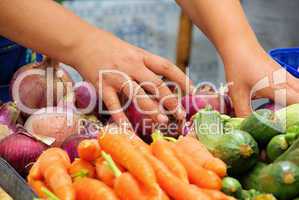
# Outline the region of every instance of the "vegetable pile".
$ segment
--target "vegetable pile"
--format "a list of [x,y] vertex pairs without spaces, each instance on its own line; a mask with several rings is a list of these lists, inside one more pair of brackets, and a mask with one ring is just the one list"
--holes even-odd
[[50,199],[51,196],[63,200],[84,200],[117,199],[136,200],[145,199],[208,200],[232,200],[234,198],[221,192],[222,186],[222,179],[226,174],[226,164],[222,161],[214,156],[198,141],[194,138],[190,137],[181,137],[177,140],[163,136],[158,130],[153,135],[153,142],[149,145],[145,143],[137,137],[128,137],[128,135],[120,132],[108,133],[102,132],[98,140],[94,139],[89,139],[81,141],[77,149],[79,156],[72,163],[66,152],[59,148],[51,148],[43,152],[34,164],[27,178],[29,184],[40,198]]

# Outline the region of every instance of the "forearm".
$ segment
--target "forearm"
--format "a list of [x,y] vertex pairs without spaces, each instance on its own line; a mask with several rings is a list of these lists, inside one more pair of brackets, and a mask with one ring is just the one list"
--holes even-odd
[[51,0],[32,0],[28,1],[12,0],[0,0],[0,35],[8,38],[22,45],[33,49],[46,55],[74,66],[80,65],[82,61],[77,54],[88,54],[88,44],[92,42],[92,38],[99,34],[100,31],[82,20],[69,11],[58,4]]
[[225,63],[231,63],[236,55],[248,54],[249,50],[253,53],[263,52],[263,51],[258,42],[255,35],[248,22],[239,1],[240,0],[177,0],[187,14],[191,17],[193,21],[208,37],[213,43],[216,47],[218,51],[223,59]]

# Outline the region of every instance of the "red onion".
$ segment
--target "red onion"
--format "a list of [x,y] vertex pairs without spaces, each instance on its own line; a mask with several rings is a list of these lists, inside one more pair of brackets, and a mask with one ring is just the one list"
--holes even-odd
[[92,139],[96,138],[96,137],[88,135],[79,134],[75,134],[70,136],[62,143],[61,148],[65,150],[68,154],[72,162],[75,158],[78,158],[78,155],[77,148],[79,144],[82,140],[88,139]]
[[[13,100],[18,103],[18,107],[21,103],[24,105],[21,110],[27,114],[32,114],[31,112],[25,111],[24,107],[25,106],[28,108],[33,109],[41,108],[46,107],[47,103],[51,103],[56,104],[57,96],[57,87],[59,82],[63,83],[66,82],[73,82],[69,76],[66,71],[59,67],[59,63],[48,58],[43,61],[38,63],[30,64],[24,66],[19,69],[14,75],[11,82],[10,86],[10,90],[12,94]],[[49,69],[53,70],[53,81],[54,82],[50,83],[53,89],[53,94],[49,94],[53,97],[53,102],[47,102],[47,91],[50,87],[50,85],[47,85],[47,80]],[[62,84],[62,85],[65,90],[65,84]],[[25,73],[29,73],[26,76]]]
[[0,156],[2,157],[10,163],[21,175],[25,176],[28,171],[30,167],[30,164],[36,161],[36,160],[39,156],[47,147],[46,145],[30,136],[27,133],[23,132],[19,132],[8,136],[1,141],[0,144]]
[[139,112],[134,103],[131,103],[127,110],[126,114],[132,125],[135,132],[140,136],[150,136],[153,130],[152,125],[152,120],[147,116]]
[[13,102],[9,102],[5,104],[3,104],[0,108],[0,140],[16,131],[16,123],[19,117],[20,113],[21,112],[17,109],[16,104],[12,103]]

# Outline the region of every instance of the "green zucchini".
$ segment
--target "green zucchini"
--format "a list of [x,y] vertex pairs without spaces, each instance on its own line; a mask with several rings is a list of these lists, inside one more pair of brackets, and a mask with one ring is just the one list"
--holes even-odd
[[261,145],[266,145],[271,139],[273,137],[283,132],[283,128],[282,124],[278,118],[275,115],[273,111],[266,109],[261,109],[254,112],[241,123],[240,128],[242,130],[247,132],[251,134],[257,142]]
[[242,177],[241,181],[244,188],[249,190],[250,189],[258,189],[259,179],[256,178],[259,176],[260,172],[263,168],[267,166],[268,165],[262,162],[258,162],[250,172],[251,173],[249,173]]
[[257,161],[259,150],[257,143],[249,133],[239,130],[233,130],[229,132],[225,133],[223,130],[223,126],[220,114],[216,111],[215,111],[205,109],[198,112],[194,117],[195,131],[198,138],[208,149],[213,155],[219,158],[225,162],[228,166],[228,173],[232,175],[238,175],[242,174],[250,169]]
[[293,126],[299,124],[299,120],[298,116],[299,110],[299,104],[294,104],[279,110],[275,112],[275,114],[279,119],[282,123],[284,128],[288,129]]
[[296,139],[290,147],[289,147],[287,151],[286,151],[280,156],[275,160],[275,162],[284,161],[288,161],[292,162],[297,165],[299,166],[299,139],[297,139],[297,141]]
[[234,178],[230,177],[225,177],[222,181],[222,191],[226,194],[230,196],[233,196],[239,199],[242,195],[242,186],[238,180]]
[[281,134],[276,136],[271,139],[267,146],[267,157],[271,160],[269,161],[273,161],[281,155],[289,148],[289,144],[286,138],[286,136],[285,134]]
[[245,182],[244,186],[245,188],[249,187],[257,190],[264,193],[270,193],[274,195],[281,200],[287,200],[291,199],[295,197],[299,194],[299,170],[298,166],[291,162],[287,161],[283,161],[279,162],[275,162],[271,164],[267,165],[261,165],[252,172],[249,176]]

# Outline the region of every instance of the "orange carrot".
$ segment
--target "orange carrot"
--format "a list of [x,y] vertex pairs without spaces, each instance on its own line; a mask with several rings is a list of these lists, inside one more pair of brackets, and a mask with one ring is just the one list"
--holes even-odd
[[177,177],[172,174],[172,173],[168,171],[167,167],[160,161],[153,156],[149,154],[145,153],[144,155],[149,161],[153,167],[155,171],[159,184],[164,191],[171,197],[175,200],[211,200],[211,198],[205,194],[199,191],[196,191],[192,189],[191,185],[188,184],[182,181]]
[[198,189],[209,196],[211,199],[216,200],[232,200],[235,198],[226,195],[223,193],[217,190],[212,190],[208,189],[196,188]]
[[190,155],[192,155],[192,158],[196,165],[199,165],[209,170],[213,171],[221,177],[224,177],[227,173],[227,167],[225,163],[221,160],[213,156],[204,145],[194,138],[190,137],[186,136],[188,137],[180,137],[176,144],[176,146],[180,147],[184,152]]
[[190,184],[184,182],[170,172],[169,171],[166,166],[149,152],[147,147],[145,143],[143,142],[137,142],[139,143],[134,143],[134,147],[141,152],[141,153],[148,161],[152,166],[155,172],[157,179],[158,182],[160,186],[172,199],[177,200],[212,200],[210,197],[203,193],[199,191],[195,191]]
[[189,183],[188,176],[186,171],[184,167],[181,163],[176,157],[168,141],[164,140],[162,135],[161,135],[157,132],[152,134],[152,136],[154,141],[151,145],[152,152],[154,156],[160,160],[171,172],[183,181],[187,183]]
[[151,166],[148,162],[142,155],[139,151],[137,151],[131,143],[130,139],[123,135],[117,134],[119,135],[113,134],[115,135],[109,134],[105,134],[105,136],[99,139],[100,146],[104,149],[103,150],[111,155],[115,161],[124,167],[146,187],[155,194],[158,190],[158,185],[156,181],[156,177],[154,172]]
[[95,139],[87,139],[89,140],[84,140],[80,142],[77,149],[79,157],[82,159],[90,162],[95,160],[100,156],[101,152],[100,147],[97,140]]
[[113,187],[114,185],[115,176],[105,160],[101,159],[103,158],[98,158],[95,163],[96,167],[96,170],[97,178],[102,181],[107,185],[110,187]]
[[43,176],[46,184],[57,196],[59,198],[62,200],[74,200],[75,196],[74,191],[72,185],[72,180],[69,174],[68,173],[68,168],[71,164],[67,156],[66,152],[61,149],[57,148],[51,148],[42,153],[38,160],[40,164],[40,169]]
[[31,168],[27,177],[28,182],[30,180],[41,180],[43,178],[40,170],[40,166],[38,161],[36,161]]
[[28,181],[29,186],[31,187],[34,192],[39,196],[37,197],[43,198],[47,198],[46,194],[44,193],[42,189],[44,188],[48,188],[47,187],[44,182],[39,180],[34,180],[32,179]]
[[222,186],[222,182],[219,176],[214,172],[206,169],[199,165],[198,165],[193,161],[192,156],[183,151],[179,146],[173,146],[173,147],[175,154],[184,166],[187,171],[189,179],[191,183],[203,188],[220,190]]
[[114,189],[118,197],[122,200],[146,200],[146,195],[142,192],[138,183],[131,174],[127,173],[123,173],[117,178],[116,178],[114,186]]
[[85,176],[92,178],[95,176],[95,169],[93,165],[86,161],[81,159],[76,158],[71,165],[71,166],[68,171],[72,178],[80,177]]
[[115,175],[114,190],[121,200],[140,200],[138,199],[145,200],[169,200],[169,199],[165,193],[161,190],[161,193],[157,195],[154,195],[141,185],[131,174],[126,172],[122,173],[115,163],[110,155],[104,152],[102,152],[102,156],[105,160],[107,163],[107,165],[114,174]]
[[118,199],[116,195],[111,188],[110,188],[100,181],[95,179],[85,177],[80,179],[79,179],[74,182],[73,185],[76,195],[76,200],[116,200]]

